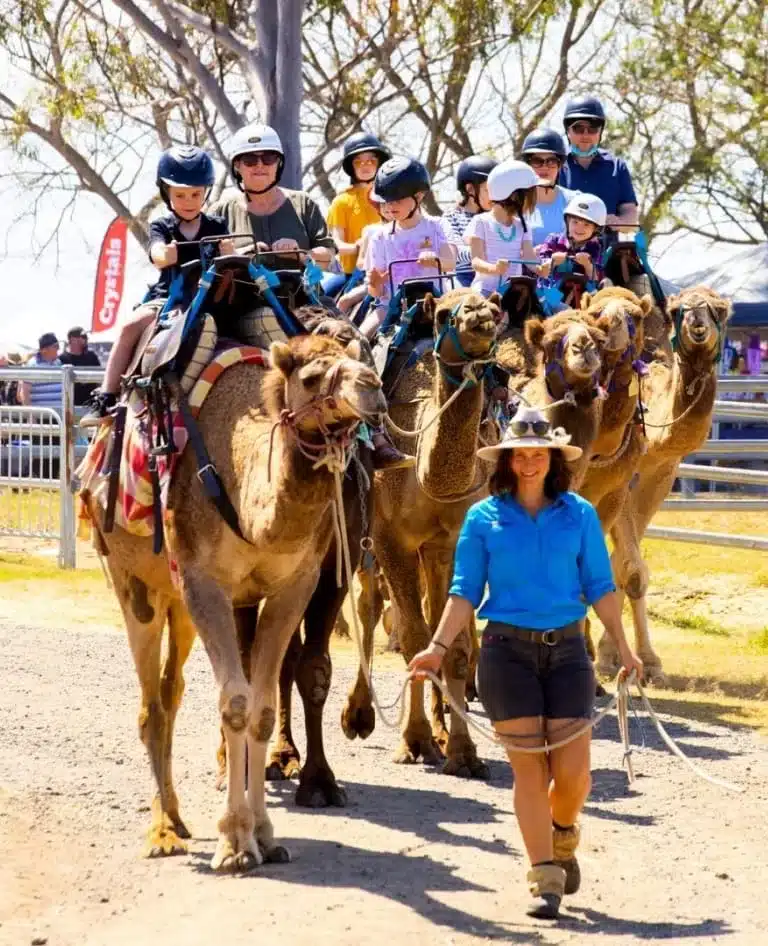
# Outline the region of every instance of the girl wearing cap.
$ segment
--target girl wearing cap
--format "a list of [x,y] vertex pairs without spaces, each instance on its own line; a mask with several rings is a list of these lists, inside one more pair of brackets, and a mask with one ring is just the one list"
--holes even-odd
[[364,263],[370,292],[375,298],[375,304],[360,326],[361,333],[369,339],[373,338],[386,317],[391,296],[390,266],[395,293],[405,278],[425,278],[437,274],[438,260],[444,272],[452,270],[455,262],[454,252],[441,227],[439,219],[423,214],[420,205],[432,185],[426,166],[414,159],[405,157],[393,157],[382,164],[377,173],[374,186],[373,199],[385,206],[391,223],[382,226],[372,232]]
[[457,170],[456,183],[460,198],[456,206],[444,214],[440,219],[441,225],[449,242],[457,246],[456,276],[462,286],[469,287],[475,278],[470,251],[466,244],[465,236],[467,228],[476,215],[490,209],[487,182],[488,176],[498,163],[495,159],[480,155],[472,155],[460,163]]
[[391,156],[390,152],[374,134],[362,132],[351,136],[344,145],[342,167],[350,179],[351,186],[333,199],[328,212],[327,222],[340,254],[340,261],[344,275],[338,283],[325,283],[324,288],[330,295],[342,287],[349,277],[355,273],[358,262],[363,232],[367,226],[380,223],[379,206],[369,198],[379,166]]
[[535,754],[517,752],[516,748],[547,747],[577,732],[593,714],[595,679],[582,632],[588,606],[592,606],[619,649],[624,671],[642,673],[642,663],[627,643],[604,537],[593,505],[569,490],[568,463],[582,454],[561,429],[552,430],[546,417],[536,409],[521,407],[511,421],[500,444],[478,450],[480,458],[496,463],[490,482],[491,496],[469,508],[457,543],[450,596],[430,645],[414,657],[408,668],[413,672],[438,671],[445,653],[485,598],[478,617],[486,619],[477,673],[479,695],[488,715],[503,741],[514,772],[514,806],[531,866],[527,878],[533,899],[526,912],[536,917],[557,917],[562,895],[576,893],[580,884],[580,869],[575,855],[580,835],[578,819],[590,790],[590,728],[566,746]]
[[598,238],[606,222],[606,206],[600,198],[591,194],[577,194],[569,202],[564,211],[565,231],[550,235],[538,249],[539,256],[542,262],[539,268],[539,275],[545,279],[552,276],[552,271],[563,264],[569,256],[573,259],[576,271],[582,273],[589,281],[598,283],[603,279],[602,260],[602,245]]
[[526,220],[536,206],[537,185],[541,182],[531,167],[521,161],[507,160],[497,165],[489,174],[487,183],[491,210],[477,215],[471,220],[465,232],[465,239],[469,246],[476,277],[472,284],[473,289],[486,295],[498,290],[505,277],[522,274],[522,266],[515,260],[535,258]]
[[537,189],[537,204],[527,220],[534,248],[538,247],[550,234],[559,232],[564,229],[564,220],[563,216],[566,205],[576,192],[558,184],[557,179],[567,155],[565,143],[561,134],[554,129],[543,127],[532,131],[524,140],[520,155],[521,160],[528,164],[538,176],[542,182]]
[[[230,168],[238,189],[225,192],[210,208],[210,212],[223,215],[231,233],[252,233],[255,246],[263,251],[306,251],[319,266],[328,267],[335,256],[335,246],[319,207],[306,193],[287,189],[279,185],[284,166],[284,151],[280,138],[272,127],[254,122],[235,133],[229,148]],[[296,255],[290,255],[285,258],[295,265]]]

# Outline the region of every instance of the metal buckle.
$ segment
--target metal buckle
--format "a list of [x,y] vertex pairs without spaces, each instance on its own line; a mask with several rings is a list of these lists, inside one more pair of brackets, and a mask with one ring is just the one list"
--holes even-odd
[[551,647],[557,644],[556,640],[551,639],[550,635],[552,635],[555,633],[555,629],[549,629],[543,632],[541,642],[546,645]]

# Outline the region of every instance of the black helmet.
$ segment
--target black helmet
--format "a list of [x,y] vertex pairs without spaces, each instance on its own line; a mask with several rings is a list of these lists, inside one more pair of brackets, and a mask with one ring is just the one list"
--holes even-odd
[[527,135],[523,143],[520,154],[524,156],[533,153],[551,153],[562,159],[566,158],[567,152],[562,135],[557,131],[550,128],[542,127],[536,129]]
[[602,104],[598,98],[594,96],[587,95],[570,100],[566,105],[563,120],[566,130],[571,123],[580,119],[590,119],[605,124],[606,120],[606,115]]
[[470,183],[478,185],[486,181],[490,172],[495,168],[498,163],[495,159],[480,155],[472,155],[461,162],[457,170],[456,180],[458,191],[466,197],[466,185]]
[[373,190],[374,195],[380,202],[392,202],[408,197],[412,197],[418,192],[430,190],[431,184],[430,176],[425,166],[420,162],[411,158],[398,156],[389,159],[378,169]]
[[164,185],[188,187],[212,187],[215,180],[215,171],[213,163],[209,155],[199,147],[193,146],[174,146],[162,153],[157,166],[156,182],[161,191]]
[[380,165],[391,157],[391,152],[375,135],[365,132],[360,132],[350,136],[344,144],[342,166],[344,171],[350,178],[354,179],[354,172],[352,161],[354,156],[364,152],[374,152],[379,159]]

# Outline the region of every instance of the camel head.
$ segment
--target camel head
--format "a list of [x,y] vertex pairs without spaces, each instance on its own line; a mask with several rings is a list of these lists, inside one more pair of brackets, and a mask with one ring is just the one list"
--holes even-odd
[[696,357],[705,357],[713,361],[718,360],[721,354],[725,327],[732,310],[731,302],[706,286],[697,286],[681,291],[678,295],[669,297],[667,301],[667,310],[673,320],[675,334],[673,338],[673,347],[681,356]]
[[560,379],[558,387],[579,392],[593,391],[596,387],[601,366],[601,353],[606,343],[605,333],[597,326],[592,318],[584,313],[568,310],[544,320],[531,318],[525,322],[525,338],[529,345],[542,351],[545,374],[549,385],[556,378]]
[[274,342],[270,349],[272,369],[265,379],[263,387],[265,407],[274,421],[286,416],[284,412],[290,412],[294,426],[305,434],[320,430],[336,431],[351,427],[362,420],[376,426],[380,424],[386,411],[386,403],[379,376],[362,362],[360,340],[354,339],[345,346],[335,339],[327,336],[301,335],[291,339],[286,343]]
[[468,289],[457,289],[449,292],[436,300],[430,293],[426,295],[423,305],[425,316],[432,319],[436,351],[444,365],[456,364],[490,357],[495,346],[498,326],[501,321],[500,296],[495,292],[488,298]]
[[638,358],[643,349],[645,319],[653,309],[653,300],[649,294],[639,298],[632,291],[619,287],[609,287],[594,294],[584,293],[581,302],[581,309],[594,319],[596,326],[605,333],[606,342],[603,354],[603,362],[616,364],[620,359],[627,358],[631,361]]

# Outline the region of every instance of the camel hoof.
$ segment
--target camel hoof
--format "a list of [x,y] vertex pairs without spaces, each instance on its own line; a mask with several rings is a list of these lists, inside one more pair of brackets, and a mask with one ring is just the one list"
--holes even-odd
[[271,848],[262,850],[265,863],[291,863],[291,856],[289,850],[285,847],[281,845],[275,845]]
[[431,737],[427,740],[403,740],[394,755],[392,760],[397,764],[415,764],[420,757],[425,765],[435,766],[441,763],[444,757],[437,743]]
[[[158,858],[186,854],[188,850],[187,846],[176,831],[168,827],[154,827],[149,830],[146,841],[144,854],[148,858]],[[190,837],[188,831],[185,836]]]
[[301,765],[298,756],[275,756],[265,770],[265,779],[268,781],[278,781],[289,780],[298,776],[301,770]]
[[449,731],[444,727],[442,728],[433,730],[433,740],[443,755],[445,755],[449,740]]
[[256,843],[243,850],[235,851],[231,841],[227,838],[221,838],[218,843],[211,864],[212,869],[217,872],[226,873],[247,873],[258,867],[263,861],[263,857]]
[[295,798],[295,802],[298,806],[311,808],[336,807],[345,808],[348,803],[347,795],[344,789],[336,783],[335,778],[331,772],[323,775],[307,779],[299,785]]
[[372,705],[354,708],[348,704],[342,712],[341,723],[342,728],[347,738],[353,740],[358,737],[366,740],[375,730],[375,711]]
[[228,783],[227,776],[226,772],[221,772],[216,776],[215,787],[216,791],[223,792],[227,790]]
[[601,659],[597,666],[597,675],[601,678],[607,680],[614,680],[620,668],[620,664],[614,661],[610,658],[606,659],[602,658]]
[[192,835],[181,818],[178,817],[172,820],[173,829],[178,837],[187,840],[191,839]]
[[460,757],[456,759],[447,759],[442,768],[442,774],[468,779],[488,780],[490,777],[490,770],[487,764],[481,760],[476,758],[464,758]]
[[664,687],[668,681],[663,671],[660,663],[658,664],[649,663],[644,665],[644,683],[649,686],[658,687]]

